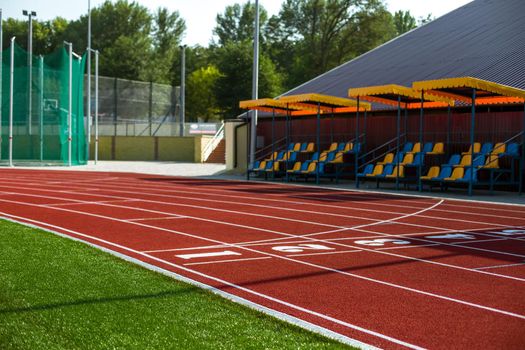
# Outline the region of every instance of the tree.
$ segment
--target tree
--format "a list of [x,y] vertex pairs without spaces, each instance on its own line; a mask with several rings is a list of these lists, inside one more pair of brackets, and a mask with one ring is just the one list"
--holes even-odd
[[287,72],[286,87],[293,87],[326,71],[392,38],[395,34],[392,17],[381,0],[285,0],[278,16],[272,17],[268,23],[268,37],[270,42],[272,58],[276,61],[281,72]]
[[400,11],[402,10],[395,12],[393,19],[396,30],[396,35],[400,35],[413,29],[417,27],[416,19],[410,14],[410,11]]
[[152,32],[152,41],[153,47],[150,58],[145,70],[141,76],[143,80],[153,81],[170,84],[174,83],[175,69],[173,63],[179,51],[179,46],[186,28],[185,22],[180,16],[178,11],[171,13],[165,8],[159,8],[154,16],[154,24]]
[[[44,21],[33,20],[33,52],[35,55],[46,54],[50,53],[58,47],[62,45],[62,38],[63,34],[66,29],[68,24],[67,20],[57,16],[54,20]],[[25,20],[18,20],[11,18],[9,18],[3,22],[3,47],[8,47],[10,44],[10,40],[14,35],[16,38],[16,42],[25,49],[27,49],[28,28],[28,22]]]
[[215,65],[207,65],[209,66],[199,68],[191,73],[188,78],[186,92],[186,102],[187,113],[190,118],[194,120],[201,120],[204,122],[208,122],[214,119],[218,119],[220,110],[215,95],[215,91],[218,80],[223,76]]
[[[222,74],[219,78],[216,85],[215,94],[218,101],[218,105],[224,118],[231,118],[237,116],[242,112],[239,108],[239,100],[251,99],[252,83],[252,45],[248,41],[237,43],[229,43],[215,51],[213,58],[219,70]],[[270,59],[266,54],[261,53],[259,61],[259,96],[276,96],[282,92],[282,77],[277,71],[274,65]]]
[[[134,2],[130,3],[126,0],[119,0],[113,3],[108,0],[99,7],[92,9],[92,47],[100,51],[100,74],[127,79],[139,79],[147,66],[151,53],[153,42],[151,34],[152,30],[152,17],[147,8]],[[64,39],[73,43],[74,49],[82,52],[87,46],[87,16],[81,16],[79,20],[71,21],[64,34]]]
[[[223,14],[218,14],[216,18],[217,23],[213,31],[214,35],[218,37],[218,42],[213,44],[216,45],[223,46],[232,42],[239,42],[253,39],[255,15],[255,3],[248,2],[243,5],[237,4],[227,6]],[[261,31],[261,43],[265,42],[264,28],[266,27],[267,18],[268,18],[266,10],[261,5],[259,16]]]

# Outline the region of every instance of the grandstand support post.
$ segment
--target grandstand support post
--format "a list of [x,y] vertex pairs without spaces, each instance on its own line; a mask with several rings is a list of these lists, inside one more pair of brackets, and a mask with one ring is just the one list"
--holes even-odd
[[330,143],[332,143],[334,138],[333,139],[334,131],[334,109],[332,105],[331,111],[331,115],[330,126],[331,130],[330,135]]
[[[286,105],[285,128],[285,151],[286,157],[288,154],[288,149],[290,140],[289,136],[289,127],[290,129],[289,122],[289,116],[290,112],[288,102]],[[287,183],[289,180],[287,161],[286,164],[286,172],[285,179]]]
[[450,139],[451,121],[451,107],[449,103],[447,110],[447,129],[446,140],[447,150],[451,149],[450,148]]
[[98,101],[99,93],[99,84],[98,86],[99,80],[98,70],[99,66],[99,51],[95,49],[95,164],[97,164],[98,160],[98,151],[99,139],[98,116],[98,109],[99,105]]
[[[316,138],[317,143],[319,146],[320,138],[320,102],[318,102],[317,111],[317,119]],[[317,165],[316,166],[316,184],[319,184],[319,171],[320,163],[322,162],[318,161]],[[319,155],[319,160],[320,160],[320,153]]]
[[274,159],[275,145],[275,107],[272,107],[272,120],[271,131],[272,149],[272,159]]
[[11,37],[10,62],[10,73],[9,90],[10,88],[9,95],[9,150],[8,154],[9,162],[9,166],[13,168],[13,91],[14,69],[14,51],[15,37]]
[[400,189],[399,188],[399,161],[400,155],[399,157],[400,147],[400,128],[401,108],[401,97],[402,96],[398,95],[397,117],[397,124],[396,128],[397,132],[396,143],[396,190]]
[[418,165],[418,191],[421,192],[422,190],[421,175],[422,177],[422,166],[423,158],[422,158],[424,155],[422,151],[423,149],[423,129],[424,109],[424,90],[422,90],[421,93],[420,117],[419,124],[419,141],[421,149],[420,156],[420,161]]
[[44,139],[43,135],[44,133],[44,118],[43,114],[44,104],[44,92],[43,94],[44,88],[44,58],[41,54],[39,57],[39,88],[40,92],[39,101],[39,128],[40,150],[40,161],[42,162],[44,157],[43,153]]
[[353,148],[354,158],[354,177],[356,184],[356,189],[358,186],[357,177],[358,171],[358,161],[357,144],[359,141],[359,123],[360,103],[360,99],[358,95],[357,97],[357,108],[356,113],[355,132],[355,136]]
[[68,79],[68,117],[67,121],[68,125],[68,166],[72,166],[72,62],[73,58],[72,43],[68,42],[64,42],[68,47],[69,62]]
[[408,140],[408,108],[407,104],[405,104],[404,113],[404,142],[406,143]]
[[471,118],[470,135],[471,153],[471,159],[470,170],[471,168],[468,188],[468,196],[472,196],[473,183],[474,167],[474,150],[475,134],[474,136],[475,128],[476,98],[476,88],[472,88],[472,95]]
[[525,103],[524,106],[523,122],[522,129],[522,139],[521,156],[519,174],[519,188],[518,192],[520,196],[523,192],[523,173],[525,165]]

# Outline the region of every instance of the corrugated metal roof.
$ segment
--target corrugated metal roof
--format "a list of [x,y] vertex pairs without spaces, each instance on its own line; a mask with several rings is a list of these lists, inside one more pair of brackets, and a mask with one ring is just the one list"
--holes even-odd
[[415,81],[465,76],[476,77],[525,90],[525,0],[476,0],[427,24],[388,42],[289,91],[284,95],[308,93],[318,93],[342,97],[346,97],[349,88],[388,84],[397,84],[409,86]]

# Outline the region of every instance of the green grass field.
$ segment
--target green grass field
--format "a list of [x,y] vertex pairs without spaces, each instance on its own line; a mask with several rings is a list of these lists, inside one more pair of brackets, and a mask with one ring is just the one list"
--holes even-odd
[[280,321],[269,316],[228,301],[211,293],[132,264],[78,242],[56,236],[47,232],[0,220],[0,349],[203,349],[349,349],[345,345]]

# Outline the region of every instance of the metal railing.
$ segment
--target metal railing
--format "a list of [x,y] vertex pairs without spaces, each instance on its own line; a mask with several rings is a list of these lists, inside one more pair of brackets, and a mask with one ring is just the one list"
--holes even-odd
[[223,121],[220,127],[211,140],[207,143],[202,152],[202,160],[203,162],[207,161],[209,157],[215,149],[224,138],[224,123]]

